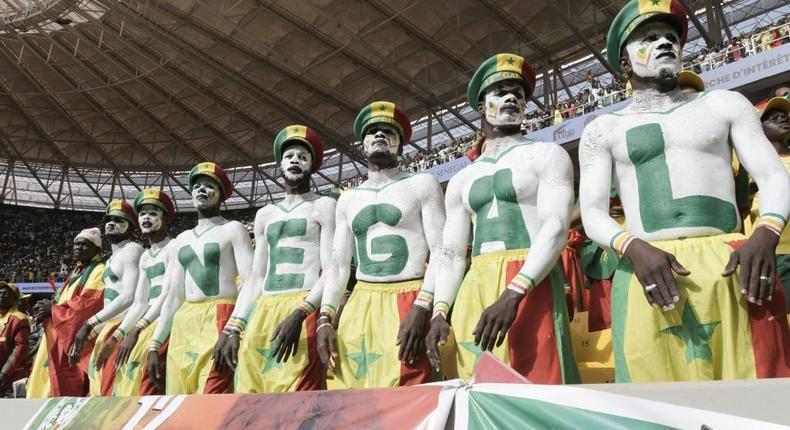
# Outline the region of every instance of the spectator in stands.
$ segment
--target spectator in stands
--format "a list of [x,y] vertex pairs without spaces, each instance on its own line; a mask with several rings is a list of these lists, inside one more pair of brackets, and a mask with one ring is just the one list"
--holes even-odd
[[27,315],[18,310],[17,306],[20,296],[19,290],[15,285],[0,280],[0,397],[12,397],[12,383],[27,376],[29,369],[27,364],[28,360],[28,343],[30,331],[30,321]]

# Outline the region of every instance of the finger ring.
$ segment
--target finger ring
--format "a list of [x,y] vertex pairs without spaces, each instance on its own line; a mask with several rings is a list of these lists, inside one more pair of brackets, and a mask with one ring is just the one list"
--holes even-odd
[[657,288],[657,284],[649,284],[651,285],[646,285],[644,288],[645,292],[650,292],[656,288]]
[[759,279],[762,280],[770,282],[771,278],[768,276],[760,276]]

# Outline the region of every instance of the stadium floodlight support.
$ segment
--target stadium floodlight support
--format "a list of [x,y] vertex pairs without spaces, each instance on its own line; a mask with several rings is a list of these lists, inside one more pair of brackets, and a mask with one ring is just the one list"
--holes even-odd
[[706,30],[699,20],[696,16],[694,10],[690,8],[685,0],[677,0],[684,10],[694,26],[696,28],[708,47],[713,47],[715,44]]
[[576,37],[601,64],[614,76],[620,76],[609,64],[608,61],[605,60],[600,51],[595,49],[573,23],[562,13],[554,0],[547,0],[545,3],[550,6],[556,15],[560,18]]
[[[125,90],[119,89],[117,90],[124,95],[128,105],[148,118],[160,132],[167,135],[190,154],[196,163],[210,159],[206,155],[188,145],[184,139],[175,132],[169,129],[158,117],[148,110],[137,107],[138,103],[133,102],[131,97]],[[78,30],[74,30],[81,36],[95,43],[98,52],[109,61],[121,69],[133,73],[133,67],[123,58],[118,56],[111,50],[106,53],[99,48],[99,43],[89,35]],[[165,64],[162,68],[168,75],[177,80],[181,79],[189,82],[188,87],[195,91],[203,86],[184,71],[179,69],[174,71],[172,66]],[[169,94],[168,100],[178,100],[171,92],[152,80],[146,75],[142,75],[140,81],[152,89],[154,93],[161,95]],[[159,62],[141,45],[134,41],[134,47],[119,35],[118,40],[129,49],[143,56],[148,60],[155,64]],[[260,175],[268,179],[280,188],[284,189],[283,185],[273,177],[267,173],[257,163],[252,166]],[[231,112],[234,111],[223,97],[212,97],[212,101],[221,105]],[[238,153],[239,148],[232,139],[223,137],[222,141],[229,140],[233,149]],[[255,119],[246,118],[247,122],[252,129],[256,129]],[[115,31],[108,21],[103,23],[96,21],[97,24]],[[240,155],[247,160],[253,160],[252,155],[243,151]],[[271,193],[266,180],[262,181],[268,193]],[[245,119],[246,113],[238,112],[241,117]],[[206,122],[201,118],[200,124]],[[212,90],[212,94],[216,96],[216,92]],[[107,46],[111,42],[105,42]]]
[[722,33],[721,24],[717,13],[715,9],[714,3],[718,3],[711,0],[706,0],[705,3],[706,4],[705,11],[707,19],[707,27],[708,33],[714,45],[718,45],[722,43]]
[[709,5],[713,10],[717,19],[728,38],[730,41],[733,37],[729,24],[727,22],[726,17],[724,13],[722,8],[721,1],[707,0],[709,1]]
[[[459,111],[440,99],[429,89],[414,81],[404,81],[398,76],[408,76],[405,72],[386,56],[378,55],[382,65],[373,64],[367,57],[358,54],[351,49],[347,49],[348,42],[340,42],[333,37],[291,13],[275,2],[256,0],[255,4],[265,8],[296,27],[313,38],[334,50],[330,55],[341,54],[353,62],[363,67],[375,76],[425,105],[438,106],[450,112],[457,118],[471,128],[477,131],[477,127],[467,120]],[[374,54],[378,51],[335,18],[326,15],[324,11],[310,2],[302,2],[301,5],[305,7],[312,7],[316,13],[337,24],[348,33],[352,39],[362,45],[369,52]],[[313,66],[327,58],[326,57],[315,62]]]

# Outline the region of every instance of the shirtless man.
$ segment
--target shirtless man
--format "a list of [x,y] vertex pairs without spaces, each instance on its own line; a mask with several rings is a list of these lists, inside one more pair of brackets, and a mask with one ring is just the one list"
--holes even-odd
[[319,137],[315,131],[303,125],[292,125],[279,132],[274,142],[275,161],[279,164],[285,184],[286,196],[280,203],[263,207],[256,214],[254,230],[256,242],[251,277],[242,289],[232,317],[228,322],[217,346],[217,363],[221,360],[236,371],[235,393],[248,393],[296,391],[321,389],[325,387],[324,370],[317,353],[315,336],[317,311],[323,291],[323,283],[319,276],[327,270],[334,233],[334,217],[336,202],[333,198],[320,196],[310,191],[310,176],[320,168],[323,157],[323,148]]
[[111,244],[112,254],[106,263],[103,274],[104,286],[104,308],[86,321],[77,333],[70,354],[70,361],[75,364],[78,360],[87,337],[98,334],[93,347],[88,369],[91,396],[111,396],[116,371],[114,364],[97,371],[96,360],[104,344],[113,334],[133,300],[138,279],[139,271],[138,266],[140,257],[145,249],[131,239],[137,224],[137,217],[133,207],[124,200],[115,200],[108,205],[105,215],[105,236]]
[[180,234],[172,244],[175,260],[167,272],[168,291],[160,316],[159,323],[151,339],[147,362],[148,371],[155,383],[161,386],[165,375],[161,371],[159,355],[164,342],[170,335],[166,367],[166,394],[203,394],[228,393],[232,391],[233,377],[232,370],[218,368],[213,358],[214,347],[224,326],[232,314],[237,294],[237,278],[243,283],[248,279],[252,262],[252,248],[246,228],[240,222],[227,220],[220,215],[220,206],[233,192],[232,184],[220,166],[211,162],[197,164],[190,172],[187,182],[198,214],[198,226]]
[[[138,222],[142,234],[149,239],[151,246],[141,257],[139,263],[139,277],[133,303],[113,335],[103,346],[96,363],[98,368],[103,368],[104,364],[109,360],[117,344],[121,342],[113,361],[117,371],[113,392],[114,396],[128,396],[164,394],[150,379],[145,363],[148,351],[148,345],[156,327],[156,322],[166,295],[165,273],[173,258],[172,246],[168,246],[171,242],[168,229],[175,215],[175,208],[169,196],[158,189],[150,188],[140,191],[134,201],[134,208],[138,215]],[[160,348],[160,359],[164,362],[166,355],[166,347]]]
[[[436,255],[441,245],[441,231],[445,218],[442,203],[442,190],[436,179],[430,174],[407,174],[397,168],[397,158],[411,137],[411,126],[404,111],[390,102],[374,102],[363,109],[356,118],[354,128],[356,139],[362,142],[368,161],[369,179],[358,186],[341,194],[336,211],[336,230],[318,325],[318,347],[322,362],[334,371],[340,385],[349,388],[393,387],[428,382],[431,372],[423,344],[429,318],[435,281],[432,266],[425,267],[429,255]],[[357,284],[343,311],[336,337],[332,322],[349,278],[352,255],[355,256]]]
[[[790,182],[775,152],[763,135],[751,104],[740,94],[727,90],[685,94],[676,85],[688,24],[679,2],[666,0],[649,2],[632,0],[620,12],[610,28],[607,47],[610,65],[627,76],[634,90],[632,103],[622,110],[596,118],[585,128],[580,145],[581,182],[580,197],[584,226],[589,238],[624,255],[614,276],[612,296],[612,324],[616,382],[725,379],[790,376],[787,360],[790,341],[781,288],[774,289],[776,270],[775,248],[790,208]],[[756,228],[747,241],[740,229],[731,164],[732,146],[746,169],[752,173],[764,196]],[[608,215],[609,192],[613,177],[628,222],[626,231]]]
[[[447,222],[444,228],[432,322],[426,341],[433,368],[440,369],[438,346],[446,342],[449,332],[447,316],[454,301],[452,326],[458,346],[456,357],[458,377],[469,380],[481,351],[488,351],[535,383],[578,383],[578,374],[569,339],[569,324],[564,293],[564,280],[557,261],[566,241],[574,195],[572,164],[566,151],[557,144],[531,141],[520,134],[520,126],[525,114],[527,98],[534,89],[535,77],[531,66],[519,55],[503,53],[491,57],[480,66],[470,82],[467,92],[469,104],[479,109],[486,138],[484,151],[478,159],[451,179],[447,189],[446,202]],[[472,229],[472,261],[470,271],[464,276],[466,249]]]

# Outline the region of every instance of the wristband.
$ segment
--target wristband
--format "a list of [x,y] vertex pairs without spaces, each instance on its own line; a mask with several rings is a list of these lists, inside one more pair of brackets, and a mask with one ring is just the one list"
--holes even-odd
[[240,333],[244,331],[247,322],[245,319],[236,317],[231,317],[226,324],[223,330],[228,332],[233,331]]
[[446,319],[449,312],[449,307],[450,307],[448,303],[443,301],[438,301],[434,303],[434,313],[432,319],[436,317],[436,316],[440,314],[444,316],[445,320]]
[[152,339],[149,345],[149,352],[152,351],[159,352],[161,348],[162,344],[163,343],[157,340],[153,339]]
[[755,224],[755,228],[767,228],[774,233],[780,236],[786,224],[785,218],[778,214],[774,213],[766,213],[759,217]]
[[309,316],[312,312],[313,313],[316,309],[317,308],[308,301],[306,300],[296,308],[304,313],[305,317]]
[[420,306],[426,310],[430,311],[433,303],[433,296],[434,296],[432,292],[421,290],[414,302],[414,305]]
[[435,311],[432,317],[432,320],[438,317],[438,316],[442,316],[446,321],[447,319],[447,314],[443,311],[439,310],[441,311]]
[[316,329],[316,333],[322,329],[322,328],[327,327],[331,327],[333,328],[331,323],[327,322],[319,324],[317,328]]
[[92,317],[85,321],[84,325],[88,326],[91,328],[95,327],[96,325],[100,324],[101,321],[95,316]]
[[624,231],[620,231],[611,238],[610,243],[610,248],[616,251],[621,254],[625,254],[626,249],[635,238],[635,237]]
[[326,316],[331,320],[333,320],[336,313],[336,309],[334,306],[326,304],[322,304],[320,310],[320,316]]
[[139,332],[140,331],[141,331],[148,327],[150,324],[150,322],[145,318],[141,318],[137,323],[135,326]]
[[519,273],[510,281],[507,287],[508,290],[513,291],[521,295],[525,295],[534,288],[535,281],[530,276]]

